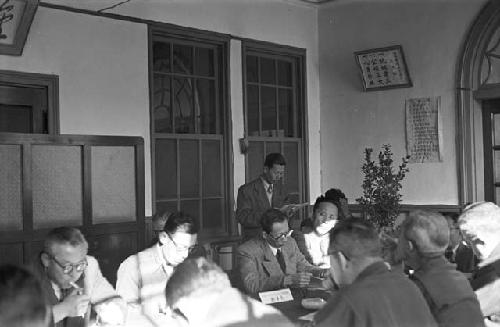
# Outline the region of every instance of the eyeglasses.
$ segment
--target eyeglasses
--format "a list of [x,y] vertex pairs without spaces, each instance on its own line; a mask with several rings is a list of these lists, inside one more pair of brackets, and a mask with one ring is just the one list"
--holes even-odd
[[53,261],[60,267],[61,267],[64,274],[70,274],[73,270],[74,269],[78,272],[82,272],[87,268],[88,264],[87,260],[85,258],[85,260],[75,264],[66,264],[64,265],[59,262],[54,256],[48,253],[46,253],[49,258]]
[[166,233],[169,238],[172,242],[176,248],[177,251],[180,252],[192,252],[195,248],[197,246],[190,246],[180,245],[176,242],[174,240],[170,234],[168,233]]
[[276,236],[273,236],[273,235],[269,233],[268,235],[274,240],[276,241],[283,240],[291,236],[293,230],[289,230],[289,231],[282,233]]

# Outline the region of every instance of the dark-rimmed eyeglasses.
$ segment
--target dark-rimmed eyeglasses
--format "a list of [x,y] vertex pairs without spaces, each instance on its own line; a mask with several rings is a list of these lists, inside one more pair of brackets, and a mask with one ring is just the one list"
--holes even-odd
[[291,236],[293,230],[289,230],[289,231],[281,233],[281,234],[275,236],[269,233],[268,235],[274,240],[276,241],[283,240]]
[[67,263],[69,264],[62,264],[52,255],[48,253],[46,253],[48,257],[58,265],[62,270],[64,274],[71,274],[74,268],[77,272],[82,272],[87,268],[88,264],[87,260],[85,259],[79,263],[73,264]]
[[173,238],[171,234],[167,233],[166,233],[170,240],[171,240],[175,247],[178,252],[189,252],[189,253],[193,251],[194,250],[196,246],[191,246],[179,245]]

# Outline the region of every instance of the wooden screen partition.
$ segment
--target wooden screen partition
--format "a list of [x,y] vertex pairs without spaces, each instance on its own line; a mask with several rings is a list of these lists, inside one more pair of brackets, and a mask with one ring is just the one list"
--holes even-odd
[[103,273],[111,283],[115,283],[117,267],[126,257],[144,248],[144,146],[142,137],[64,135],[18,134],[0,134],[0,218],[0,263],[26,264],[37,257],[43,246],[43,239],[50,229],[61,226],[73,226],[79,228],[85,235],[89,244],[89,253],[98,259]]

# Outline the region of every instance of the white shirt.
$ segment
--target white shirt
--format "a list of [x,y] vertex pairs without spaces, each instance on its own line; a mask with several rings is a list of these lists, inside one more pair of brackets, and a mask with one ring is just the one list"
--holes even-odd
[[305,242],[306,248],[312,259],[314,265],[323,268],[330,268],[330,259],[328,254],[329,238],[329,232],[321,236],[313,231],[304,235]]

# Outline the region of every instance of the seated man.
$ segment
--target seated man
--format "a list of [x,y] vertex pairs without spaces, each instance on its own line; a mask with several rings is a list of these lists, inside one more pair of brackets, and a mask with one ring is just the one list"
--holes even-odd
[[30,272],[23,268],[11,265],[0,266],[0,326],[19,327],[49,327],[52,319],[51,310],[40,283],[38,279]]
[[217,265],[202,258],[188,259],[181,263],[168,281],[165,292],[167,302],[177,321],[181,321],[183,325],[204,327],[233,326],[245,327],[256,326],[278,326],[289,327],[293,326],[278,310],[253,299],[242,294],[236,289],[231,287],[228,277]]
[[308,262],[300,251],[294,239],[289,237],[291,233],[288,226],[288,220],[286,214],[277,209],[269,209],[262,214],[261,225],[263,231],[260,237],[256,237],[240,245],[237,250],[237,273],[241,289],[246,293],[251,295],[257,298],[258,292],[274,290],[288,287],[295,288],[305,287],[309,284],[312,270],[316,268]]
[[449,237],[448,225],[444,217],[437,213],[422,211],[414,211],[402,222],[399,243],[399,249],[405,262],[414,272],[411,277],[422,292],[436,320],[440,326],[462,326],[466,327],[485,326],[477,299],[466,277],[455,269],[455,265],[448,262],[443,255],[448,245]]
[[312,326],[359,327],[414,327],[437,326],[427,305],[422,295],[416,286],[404,274],[390,271],[381,256],[381,244],[377,232],[368,221],[357,218],[351,218],[346,220],[338,222],[331,233],[330,238],[331,272],[336,283],[340,286],[340,290],[333,294],[324,307],[315,315]]
[[53,318],[56,326],[66,327],[87,326],[90,318],[91,308],[95,311],[102,323],[123,323],[126,316],[126,305],[108,281],[103,277],[97,261],[94,257],[87,255],[88,249],[88,244],[83,235],[78,229],[70,227],[59,227],[50,231],[45,239],[43,252],[40,254],[39,261],[34,263],[34,270],[41,280],[42,286],[52,307]]
[[484,317],[489,317],[486,321],[486,325],[490,324],[492,320],[497,322],[500,321],[500,208],[495,204],[488,202],[479,202],[466,207],[458,221],[460,228],[467,241],[472,247],[474,251],[480,259],[479,268],[472,278],[471,282],[472,286],[476,293]]
[[128,305],[130,314],[135,315],[139,314],[144,315],[158,325],[164,324],[168,318],[164,294],[165,285],[172,274],[175,267],[186,259],[191,249],[197,240],[197,228],[192,217],[179,211],[169,216],[164,228],[163,232],[159,233],[159,240],[155,245],[143,251],[129,257],[121,263],[117,273],[117,292],[124,298]]
[[465,274],[467,278],[470,278],[478,263],[478,258],[474,255],[473,250],[464,240],[460,232],[459,227],[457,222],[458,218],[458,214],[451,215],[445,215],[448,225],[450,233],[449,243],[448,247],[445,252],[445,257],[451,262],[456,264],[456,269],[461,272]]

